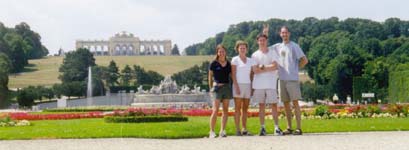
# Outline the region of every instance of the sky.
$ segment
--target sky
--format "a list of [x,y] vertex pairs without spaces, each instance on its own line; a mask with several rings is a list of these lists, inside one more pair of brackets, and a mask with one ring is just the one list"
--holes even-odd
[[75,40],[81,39],[86,40],[105,40],[117,33],[124,31],[132,33],[142,40],[159,39],[169,39],[181,49],[195,43],[203,42],[204,40],[228,29],[229,25],[235,24],[245,21],[253,21],[266,20],[272,18],[301,20],[307,17],[315,17],[321,19],[333,17],[337,17],[342,20],[348,18],[361,18],[370,19],[381,22],[390,17],[395,17],[405,20],[409,20],[409,1],[404,0],[282,0],[165,0],[0,0],[0,22],[11,28],[22,21],[29,24],[32,30],[40,34],[42,43],[48,48],[51,54],[57,53],[59,48],[69,51],[75,49]]

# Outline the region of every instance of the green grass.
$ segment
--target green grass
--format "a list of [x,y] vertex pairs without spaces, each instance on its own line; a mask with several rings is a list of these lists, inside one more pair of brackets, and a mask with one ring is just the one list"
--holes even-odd
[[[0,139],[8,140],[15,139],[44,139],[67,138],[116,138],[125,137],[148,138],[164,138],[168,139],[179,138],[201,138],[208,135],[209,127],[208,125],[209,117],[190,117],[188,122],[147,123],[105,123],[103,119],[90,119],[60,120],[34,121],[31,122],[35,125],[22,127],[0,127]],[[378,118],[374,119],[366,118],[360,118],[358,119],[308,120],[303,120],[303,131],[306,133],[329,132],[347,132],[370,131],[394,131],[409,130],[409,118]],[[250,118],[248,124],[248,130],[257,135],[259,127],[258,118]],[[232,116],[230,117],[228,122],[227,131],[229,135],[233,135],[235,130]],[[273,129],[272,120],[267,120],[267,131],[271,134]],[[280,125],[284,130],[285,126],[285,120],[280,120]],[[220,119],[219,117],[217,126],[219,127]],[[217,132],[220,128],[215,128]]]
[[[153,70],[158,72],[163,75],[171,75],[195,65],[199,65],[203,62],[212,60],[213,56],[96,56],[96,64],[104,66],[108,66],[109,62],[113,59],[121,70],[126,65],[134,66],[134,64],[138,64],[148,70]],[[23,72],[18,74],[13,74],[9,76],[10,81],[8,86],[11,88],[25,87],[29,85],[42,85],[49,86],[55,83],[60,83],[60,80],[58,78],[59,73],[58,70],[63,61],[63,57],[47,57],[42,59],[29,60],[29,65],[25,68]]]

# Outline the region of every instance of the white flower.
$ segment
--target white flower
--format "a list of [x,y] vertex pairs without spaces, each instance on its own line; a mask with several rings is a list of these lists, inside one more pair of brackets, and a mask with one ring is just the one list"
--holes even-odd
[[21,120],[23,121],[19,121],[16,125],[17,126],[29,126],[30,124],[30,122],[26,120]]

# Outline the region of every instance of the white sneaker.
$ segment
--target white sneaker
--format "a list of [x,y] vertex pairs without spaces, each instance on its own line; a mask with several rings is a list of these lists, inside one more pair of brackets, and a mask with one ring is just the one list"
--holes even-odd
[[226,131],[224,130],[222,131],[221,131],[219,135],[221,136],[219,137],[227,137]]
[[209,136],[209,138],[216,138],[217,136],[214,131],[210,131]]

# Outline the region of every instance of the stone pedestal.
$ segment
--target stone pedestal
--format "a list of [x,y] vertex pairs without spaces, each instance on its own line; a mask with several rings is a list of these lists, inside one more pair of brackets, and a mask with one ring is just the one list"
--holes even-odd
[[67,100],[64,96],[63,98],[57,100],[57,108],[63,108],[67,107]]

